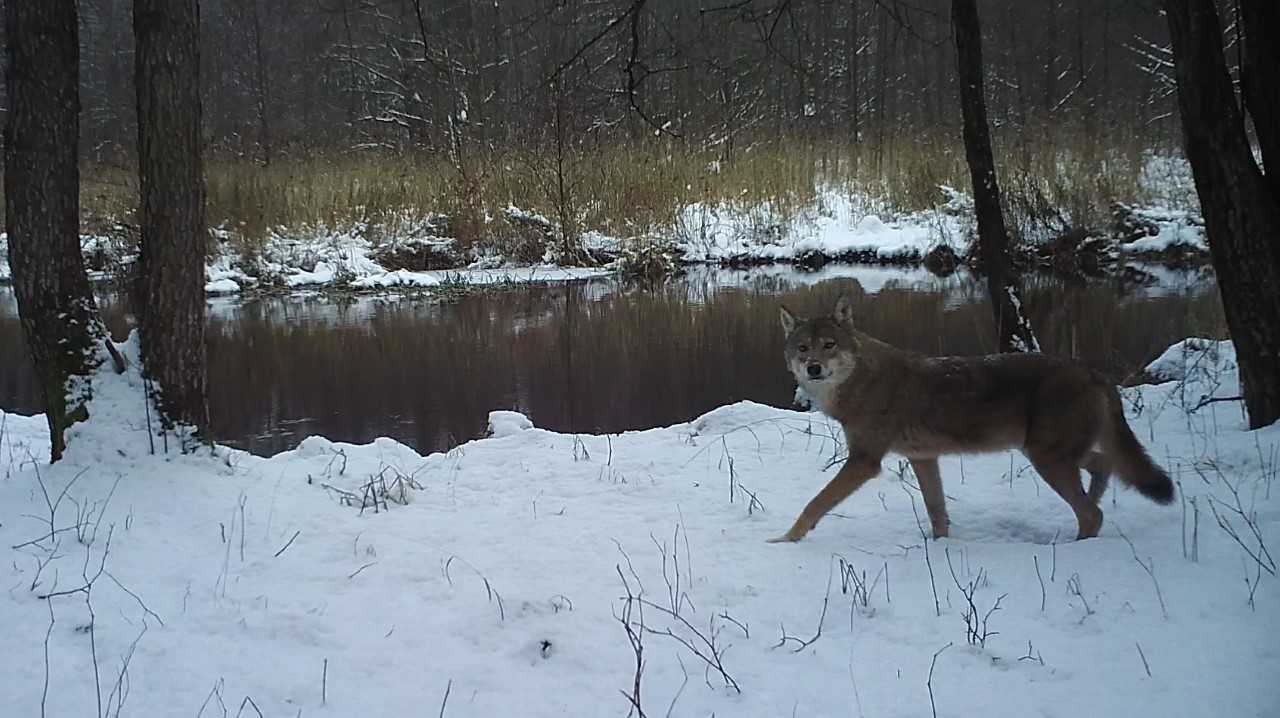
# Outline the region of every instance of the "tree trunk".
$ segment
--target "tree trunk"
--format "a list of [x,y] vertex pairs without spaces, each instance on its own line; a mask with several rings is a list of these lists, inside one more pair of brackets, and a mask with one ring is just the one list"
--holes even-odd
[[1274,0],[1241,0],[1245,36],[1241,80],[1247,111],[1252,117],[1261,152],[1266,174],[1274,200],[1280,203],[1280,4]]
[[1008,237],[1002,213],[985,104],[980,22],[974,0],[952,0],[952,17],[957,53],[958,76],[963,123],[963,133],[967,162],[970,170],[978,229],[978,248],[982,269],[986,273],[989,297],[992,305],[1001,352],[1040,350],[1029,322],[1022,313],[1017,280],[1009,253]]
[[860,103],[860,89],[859,84],[860,74],[859,59],[861,44],[861,38],[859,22],[860,11],[856,0],[851,0],[849,4],[850,17],[846,53],[846,96],[849,109],[849,117],[854,143],[861,143],[861,131],[859,119]]
[[[1243,394],[1251,429],[1268,425],[1280,419],[1280,204],[1253,158],[1224,57],[1219,19],[1213,0],[1166,0],[1165,5],[1172,41],[1185,147],[1199,195],[1228,327],[1236,349]],[[1245,30],[1256,39],[1253,26]]]
[[257,112],[259,120],[259,141],[261,146],[263,166],[270,166],[272,159],[272,137],[270,121],[270,91],[268,80],[262,33],[262,25],[260,15],[259,0],[252,0],[251,9],[251,17],[255,59],[255,76]]
[[141,200],[141,280],[139,310],[143,362],[147,377],[158,385],[155,398],[165,428],[179,423],[207,430],[204,282],[206,244],[205,201],[201,159],[201,105],[200,98],[197,0],[134,0]]
[[50,433],[52,462],[60,459],[65,448],[64,430],[72,423],[86,418],[91,386],[89,380],[98,363],[94,346],[105,337],[84,267],[79,242],[79,172],[78,168],[79,118],[79,44],[76,0],[42,0],[38,2],[10,2],[6,6],[8,118],[5,129],[5,194],[9,260],[22,327],[41,386]]

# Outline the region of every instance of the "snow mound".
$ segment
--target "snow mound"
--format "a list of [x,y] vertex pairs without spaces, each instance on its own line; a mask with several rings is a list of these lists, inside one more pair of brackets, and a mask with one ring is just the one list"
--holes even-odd
[[534,428],[533,422],[523,414],[513,411],[498,410],[489,412],[487,428],[488,435],[492,437],[501,437],[514,435],[526,430]]
[[1234,345],[1228,340],[1219,340],[1192,337],[1172,345],[1146,367],[1146,374],[1158,382],[1177,381],[1191,383],[1203,383],[1218,382],[1225,374],[1234,374],[1237,369]]
[[1147,227],[1147,235],[1119,245],[1121,249],[1127,252],[1142,254],[1155,254],[1178,250],[1187,250],[1199,252],[1208,252],[1208,243],[1203,220],[1197,212],[1160,207],[1131,208],[1133,218]]

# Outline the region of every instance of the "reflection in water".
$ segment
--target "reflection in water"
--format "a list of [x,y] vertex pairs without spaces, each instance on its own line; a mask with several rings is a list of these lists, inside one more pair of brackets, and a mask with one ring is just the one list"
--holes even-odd
[[[816,277],[772,270],[697,274],[654,291],[629,291],[610,281],[513,289],[442,304],[402,297],[339,302],[323,297],[211,303],[209,337],[211,408],[217,439],[264,455],[289,448],[310,433],[358,443],[387,434],[423,451],[443,449],[480,434],[490,409],[509,408],[529,414],[537,426],[563,431],[599,433],[666,425],[689,419],[716,406],[743,399],[787,406],[795,388],[782,364],[777,304],[783,301],[800,313],[825,310],[851,281],[845,277],[810,285]],[[1046,277],[1027,281],[1026,304],[1045,351],[1077,356],[1121,379],[1177,339],[1194,334],[1219,334],[1224,323],[1212,281],[1195,281],[1177,290],[1121,296],[1113,281],[1074,287]],[[934,280],[912,271],[847,269],[863,281],[857,319],[863,329],[896,345],[927,353],[981,354],[995,347],[990,314],[979,285],[963,278]],[[0,293],[0,406],[28,413],[40,410],[23,348],[11,292]],[[104,308],[118,337],[124,323],[120,306],[109,303]]]

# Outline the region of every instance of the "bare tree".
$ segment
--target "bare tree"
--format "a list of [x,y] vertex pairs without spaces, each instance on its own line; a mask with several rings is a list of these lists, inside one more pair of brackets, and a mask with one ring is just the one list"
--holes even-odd
[[[1244,108],[1238,105],[1224,55],[1219,18],[1213,0],[1166,0],[1165,5],[1171,35],[1186,154],[1194,175],[1229,330],[1237,352],[1243,394],[1251,428],[1263,427],[1280,420],[1280,197],[1276,151],[1280,149],[1280,124],[1275,113],[1280,107],[1280,63],[1266,62],[1266,55],[1276,56],[1275,40],[1280,30],[1280,8],[1271,0],[1241,0],[1247,43],[1244,66]],[[1268,172],[1265,176],[1254,159],[1245,130],[1244,111],[1252,115]]]
[[76,0],[44,0],[40,2],[7,2],[6,10],[8,117],[5,129],[5,195],[9,256],[21,322],[42,390],[51,440],[51,461],[60,460],[65,448],[64,432],[70,424],[86,419],[91,377],[97,365],[95,345],[105,337],[83,263],[79,241],[79,93],[78,78],[79,48]]
[[1000,195],[991,145],[984,91],[981,28],[975,0],[952,0],[952,21],[955,39],[966,157],[970,171],[978,229],[978,249],[982,270],[986,273],[988,292],[996,323],[1000,351],[1038,351],[1039,347],[1029,322],[1022,311],[1017,280],[1010,257],[1008,236],[1000,203]]
[[197,0],[134,0],[136,54],[142,249],[139,312],[143,362],[147,377],[157,385],[155,399],[166,427],[180,422],[204,430],[208,425],[205,343],[204,270],[207,238],[201,156],[198,27]]

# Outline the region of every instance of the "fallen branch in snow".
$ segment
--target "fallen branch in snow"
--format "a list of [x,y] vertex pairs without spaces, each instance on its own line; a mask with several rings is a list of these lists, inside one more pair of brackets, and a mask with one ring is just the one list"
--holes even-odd
[[743,631],[744,637],[749,639],[750,635],[749,630],[749,626],[730,615],[727,611],[719,613],[719,617],[733,624]]
[[672,631],[670,627],[658,630],[648,626],[642,626],[643,630],[653,635],[662,635],[673,639],[682,645],[705,663],[708,670],[713,670],[720,675],[725,684],[740,694],[742,692],[737,682],[728,672],[723,663],[723,658],[729,647],[718,642],[720,627],[716,625],[714,614],[709,620],[708,630],[704,632],[695,627],[683,617],[672,614],[661,606],[638,596],[637,601],[642,605],[651,607],[673,618],[692,634],[693,638],[687,638]]
[[[1240,495],[1238,486],[1232,484],[1218,468],[1218,477],[1233,497],[1233,506],[1210,495],[1209,505],[1216,521],[1222,530],[1235,541],[1248,556],[1270,575],[1276,576],[1277,570],[1276,564],[1265,543],[1255,512],[1251,510],[1246,510]],[[1243,522],[1257,544],[1256,548],[1251,548],[1242,537],[1240,531],[1233,522],[1232,515]]]
[[1036,651],[1034,656],[1032,653],[1034,649],[1031,640],[1028,640],[1028,646],[1027,653],[1018,659],[1020,661],[1029,660],[1038,662],[1041,666],[1045,665],[1043,658],[1039,651]]
[[1203,396],[1192,406],[1186,410],[1186,413],[1192,414],[1208,405],[1221,402],[1235,402],[1244,400],[1243,396],[1218,397],[1212,396]]
[[452,685],[452,678],[450,678],[447,683],[440,708],[438,718],[444,718],[446,708]]
[[806,640],[786,634],[785,625],[780,625],[781,637],[779,642],[772,647],[776,649],[792,643],[798,644],[791,652],[798,653],[816,642],[821,636],[829,604],[832,581],[832,574],[830,564],[829,566],[827,585],[817,626],[814,634],[810,639]]
[[1040,610],[1042,614],[1045,610],[1046,600],[1046,592],[1043,579],[1038,562],[1038,557],[1033,553],[1033,563],[1035,568],[1035,572],[1038,580],[1041,592],[1041,599]]
[[222,697],[222,690],[225,683],[224,678],[220,678],[214,683],[213,687],[198,711],[196,718],[202,718],[205,710],[211,700],[216,698],[224,718],[227,714],[227,708]]
[[320,486],[328,492],[331,492],[337,495],[339,503],[345,506],[351,506],[361,498],[352,492],[340,488],[327,483],[321,483]]
[[[644,665],[643,654],[643,637],[646,630],[643,614],[643,604],[623,573],[620,565],[614,565],[626,593],[620,615],[615,612],[615,618],[622,624],[635,659],[632,688],[630,692],[620,691],[629,701],[628,717],[635,713],[641,718],[646,717],[641,700],[641,688]],[[639,622],[633,622],[632,615],[637,607],[639,615]]]
[[292,544],[300,534],[300,529],[294,533],[286,544],[280,549],[272,556],[277,558],[285,552]]
[[449,585],[453,585],[450,568],[455,559],[478,576],[482,581],[486,590],[488,600],[491,604],[496,601],[501,621],[505,621],[505,609],[501,595],[493,586],[486,576],[470,563],[456,555],[452,555],[442,564],[442,573]]
[[950,642],[933,654],[926,684],[927,686],[931,707],[931,711],[933,718],[937,718],[936,705],[933,692],[932,681],[934,671],[937,659],[942,653],[954,644]]
[[929,538],[923,526],[916,504],[914,496],[907,487],[906,481],[900,483],[909,498],[917,527],[922,539],[924,558],[929,576],[931,589],[935,608],[935,617],[940,617],[940,607],[929,549]]
[[[633,605],[640,608],[640,624],[632,624],[632,628],[639,628],[642,634],[665,636],[681,644],[704,663],[708,676],[712,670],[719,674],[725,685],[741,694],[741,689],[724,665],[724,656],[730,646],[720,643],[719,638],[723,626],[717,625],[717,615],[713,614],[709,617],[707,631],[699,629],[683,616],[671,609],[644,598],[643,586],[627,554],[615,539],[619,550],[626,560],[630,574],[639,590],[633,590],[630,582],[621,571],[621,564],[615,566],[628,594],[623,597],[623,616],[619,617],[615,610],[615,618],[622,620],[631,614]],[[682,633],[672,630],[670,625],[659,630],[643,621],[643,610],[645,606],[672,620]],[[734,621],[735,625],[742,629],[742,624]],[[639,709],[638,701],[634,706]]]
[[44,665],[43,682],[41,698],[41,718],[46,717],[46,707],[50,677],[50,671],[49,648],[50,638],[55,624],[55,620],[52,601],[46,603],[48,608],[49,616],[49,625],[43,643],[43,657]]
[[1160,586],[1154,572],[1154,560],[1150,556],[1145,563],[1139,556],[1133,543],[1122,530],[1117,527],[1117,531],[1123,540],[1127,543],[1131,550],[1134,559],[1138,564],[1148,575],[1151,579],[1155,587],[1156,593],[1161,609],[1163,618],[1168,621],[1168,614]]
[[264,718],[263,714],[251,697],[246,695],[242,702],[236,715],[236,718],[240,718],[243,713],[246,706],[252,707],[259,718]]
[[966,625],[966,638],[969,644],[984,649],[986,640],[1000,632],[988,630],[988,622],[991,615],[998,610],[1003,599],[1007,594],[998,596],[992,606],[979,618],[979,611],[975,601],[976,593],[986,582],[987,576],[983,568],[979,567],[977,574],[964,585],[960,582],[956,573],[948,550],[944,549],[948,566],[954,582],[966,601],[966,607],[962,609],[962,617]]
[[[687,592],[681,589],[682,578],[679,556],[679,543],[682,525],[677,523],[673,532],[673,549],[669,552],[666,542],[659,542],[651,532],[649,536],[659,552],[662,560],[662,576],[667,588],[667,593],[670,610],[678,616],[682,608],[687,605],[691,611],[697,612]],[[688,576],[687,585],[692,584],[692,577]],[[687,557],[687,535],[685,539]]]
[[677,661],[682,670],[683,677],[681,685],[673,696],[669,704],[665,717],[670,718],[676,704],[678,700],[683,693],[687,685],[689,677],[687,670],[681,658],[677,655]]
[[115,718],[121,718],[124,704],[128,694],[128,669],[138,644],[145,635],[149,627],[144,621],[142,629],[130,645],[122,660],[121,667],[117,674],[116,680],[107,698],[107,708],[104,718],[111,718],[112,712],[112,703],[114,698]]
[[[1192,497],[1188,499],[1183,489],[1182,482],[1177,481],[1178,493],[1181,500],[1182,515],[1181,517],[1182,549],[1184,560],[1189,560],[1193,562],[1198,562],[1198,531],[1199,511],[1197,497]],[[1190,551],[1188,551],[1187,534],[1187,506],[1189,502],[1192,506],[1193,520],[1192,541]]]
[[1083,624],[1086,619],[1095,613],[1090,606],[1083,592],[1080,577],[1078,573],[1074,573],[1067,579],[1067,589],[1069,594],[1078,597],[1082,603],[1085,612],[1078,623]]
[[1140,643],[1135,642],[1135,645],[1142,661],[1146,673],[1148,677],[1152,677],[1152,673],[1148,662],[1141,646]]

